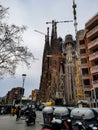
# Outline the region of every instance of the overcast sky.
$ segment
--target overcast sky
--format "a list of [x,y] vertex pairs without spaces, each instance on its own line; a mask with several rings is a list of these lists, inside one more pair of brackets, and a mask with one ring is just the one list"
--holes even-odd
[[[15,77],[5,76],[3,80],[0,80],[0,97],[6,95],[8,91],[12,89],[13,87],[17,87],[22,86],[22,75],[24,72],[27,76],[26,75],[25,86],[25,96],[29,96],[31,94],[31,90],[34,89],[38,89],[39,87],[41,73],[42,65],[42,59],[45,40],[44,35],[41,34],[34,31],[35,30],[37,30],[41,32],[46,33],[47,27],[49,26],[50,28],[50,36],[51,34],[51,25],[45,25],[47,21],[58,20],[58,21],[73,20],[72,0],[0,0],[0,4],[4,6],[5,7],[9,7],[9,16],[8,23],[11,24],[15,24],[19,26],[22,25],[26,25],[27,29],[24,34],[23,41],[24,39],[23,45],[28,46],[29,49],[38,60],[36,60],[32,63],[32,67],[28,71],[27,67],[22,65],[18,66]],[[76,0],[77,8],[77,16],[78,26],[78,30],[83,29],[84,29],[85,25],[86,22],[96,14],[98,13],[98,0]],[[62,23],[57,25],[58,36],[60,36],[64,39],[66,34],[72,34],[74,37],[74,24],[72,23]]]

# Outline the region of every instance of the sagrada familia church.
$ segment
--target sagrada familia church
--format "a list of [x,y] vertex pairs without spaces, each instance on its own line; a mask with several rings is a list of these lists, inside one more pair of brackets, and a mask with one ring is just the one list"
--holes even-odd
[[[63,40],[60,36],[58,39],[57,34],[57,26],[56,21],[52,21],[52,26],[51,39],[49,39],[49,28],[47,28],[47,34],[45,37],[45,44],[43,57],[42,68],[42,72],[40,86],[40,99],[45,100],[43,101],[61,99],[60,102],[62,102],[66,104],[74,104],[77,99],[76,98],[77,91],[76,84],[77,73],[76,75],[77,70],[76,66],[77,56],[76,51],[77,47],[76,41],[74,41],[72,35],[70,34],[67,35],[66,34],[64,42]],[[81,89],[81,94],[83,94],[83,92]],[[79,77],[79,74],[78,75]]]

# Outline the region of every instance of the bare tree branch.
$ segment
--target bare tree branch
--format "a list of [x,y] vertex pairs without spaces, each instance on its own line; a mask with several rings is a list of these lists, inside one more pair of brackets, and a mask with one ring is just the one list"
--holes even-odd
[[18,64],[21,62],[25,63],[28,66],[26,67],[30,66],[30,62],[35,59],[34,58],[33,54],[29,51],[29,49],[28,48],[21,45],[21,44],[23,41],[22,37],[23,33],[26,29],[26,27],[24,26],[20,27],[15,25],[9,25],[5,23],[3,23],[2,19],[4,19],[8,10],[8,8],[4,8],[1,4],[0,7],[0,77],[2,77],[7,73],[12,74],[10,75],[14,75]]

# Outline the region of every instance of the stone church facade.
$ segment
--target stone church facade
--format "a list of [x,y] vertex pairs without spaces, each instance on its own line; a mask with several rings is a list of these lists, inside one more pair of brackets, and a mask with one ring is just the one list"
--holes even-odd
[[74,103],[76,95],[75,80],[75,46],[75,42],[70,34],[66,36],[64,42],[60,36],[58,39],[57,34],[57,25],[55,21],[52,21],[52,27],[51,38],[49,41],[49,28],[47,28],[47,34],[45,37],[45,43],[43,56],[42,67],[42,73],[40,82],[39,93],[39,99],[41,99],[41,101],[54,101],[57,99],[61,99],[63,103],[63,104],[67,104]]

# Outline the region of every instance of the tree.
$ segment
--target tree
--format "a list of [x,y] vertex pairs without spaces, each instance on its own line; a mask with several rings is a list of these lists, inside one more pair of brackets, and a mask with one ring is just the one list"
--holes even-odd
[[34,59],[33,55],[29,50],[28,48],[21,45],[21,42],[23,42],[22,36],[24,31],[26,30],[26,27],[24,26],[20,27],[15,25],[8,25],[8,24],[4,22],[4,18],[5,19],[8,12],[8,9],[10,8],[4,8],[1,4],[0,6],[0,75],[1,79],[4,75],[4,74],[9,73],[10,75],[14,75],[15,73],[15,69],[16,71],[17,65],[21,62],[23,62],[27,65],[25,66],[30,66],[30,61]]

